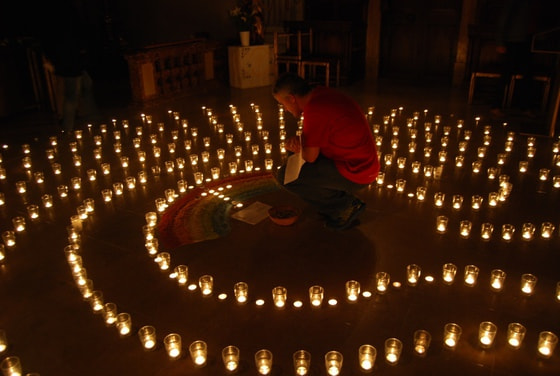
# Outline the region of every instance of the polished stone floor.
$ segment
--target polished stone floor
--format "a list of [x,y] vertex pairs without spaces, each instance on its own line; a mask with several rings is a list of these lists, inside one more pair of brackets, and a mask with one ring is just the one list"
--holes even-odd
[[[278,111],[268,87],[241,90],[210,82],[194,94],[150,106],[118,106],[106,97],[101,100],[107,133],[101,124],[81,125],[82,138],[58,132],[49,114],[24,114],[2,121],[2,164],[6,177],[0,180],[4,201],[0,209],[0,232],[15,231],[15,246],[4,237],[4,257],[0,269],[0,328],[6,332],[7,348],[0,357],[19,356],[24,371],[50,375],[228,375],[222,360],[222,349],[232,344],[241,350],[237,374],[258,375],[254,354],[265,348],[273,354],[272,375],[295,375],[292,354],[305,349],[311,356],[310,375],[326,375],[325,354],[335,350],[344,356],[340,376],[368,373],[359,367],[358,348],[366,343],[378,350],[373,375],[556,375],[560,373],[558,347],[549,359],[538,354],[539,333],[549,331],[560,336],[560,303],[557,292],[560,240],[559,189],[555,184],[560,173],[557,140],[542,136],[543,119],[526,119],[512,112],[507,120],[490,118],[487,105],[466,105],[466,90],[381,83],[375,86],[359,82],[341,89],[356,98],[365,111],[375,106],[369,121],[379,140],[385,178],[359,193],[368,206],[357,226],[342,232],[327,230],[309,206],[282,190],[270,192],[243,203],[292,204],[304,211],[293,226],[280,227],[265,219],[254,226],[231,218],[231,231],[223,237],[158,251],[170,253],[170,266],[188,265],[188,289],[169,277],[170,271],[162,271],[149,252],[143,232],[146,213],[157,211],[155,200],[173,188],[181,198],[177,180],[185,180],[195,190],[194,171],[210,176],[210,167],[221,167],[220,179],[228,177],[228,160],[244,166],[245,159],[264,170],[264,159],[273,159],[275,168],[283,162]],[[94,290],[102,292],[105,303],[115,303],[118,312],[131,314],[132,334],[120,336],[114,324],[106,324],[102,313],[94,313],[91,298],[84,299],[66,257],[69,244],[75,248]],[[68,227],[87,199],[94,199],[94,211],[84,216],[78,242],[70,239]],[[211,156],[210,162],[167,171],[165,162],[197,154],[200,159],[207,150]],[[144,351],[136,333],[143,325],[155,326],[157,337],[154,351]],[[509,323],[522,323],[527,332],[519,350],[508,345],[507,331]],[[496,340],[488,349],[479,343],[479,325],[488,320],[497,326]],[[181,335],[183,355],[171,360],[162,339],[171,332]],[[202,339],[208,348],[206,365],[197,366],[189,354],[189,344]],[[384,343],[390,338],[399,339],[403,349],[397,364],[387,361]],[[453,322],[463,329],[455,349],[445,346],[444,327]],[[431,333],[431,343],[425,355],[417,353],[413,337],[419,328]],[[271,290],[279,285],[287,288],[287,305],[281,310],[273,304]],[[236,303],[232,287],[241,280],[250,287],[247,304]],[[495,268],[506,272],[503,291],[493,291],[489,280]],[[213,275],[214,293],[203,297],[197,283],[202,275]],[[350,280],[360,282],[361,293],[356,303],[347,300],[345,284]],[[325,297],[320,307],[310,305],[308,288],[322,285]],[[539,278],[533,294],[521,291],[523,273]],[[450,262],[457,267],[454,283],[445,283],[441,268]],[[418,265],[422,272],[416,284],[407,282],[407,265]],[[479,268],[476,284],[465,283],[464,271],[470,264]],[[244,125],[243,133],[235,129],[230,104],[236,107]],[[126,183],[128,177],[136,177],[136,185],[118,194],[114,183]],[[377,288],[380,271],[391,276],[386,291]],[[523,240],[523,225],[531,222],[536,229],[531,238]],[[515,229],[512,240],[504,239],[501,226],[510,224]],[[460,236],[460,221],[472,223],[470,236]],[[25,218],[26,230],[17,232],[12,221],[18,217]],[[442,215],[448,220],[446,231],[437,231],[436,219]],[[489,193],[502,192],[503,200],[490,207]],[[208,108],[224,128],[224,134],[208,119]],[[297,124],[287,116],[284,130],[293,134]],[[482,224],[494,226],[488,240],[482,238]],[[461,209],[452,208],[452,196],[463,196]],[[483,198],[480,210],[470,206],[473,195]],[[31,204],[39,207],[39,217],[33,220],[28,211]],[[550,238],[541,230],[548,222],[554,225]],[[213,155],[218,148],[226,150],[223,162]],[[262,114],[262,129],[258,129],[255,104]],[[44,207],[44,195],[52,195],[53,207]],[[507,182],[513,187],[509,195],[499,190]],[[111,201],[103,201],[102,190],[111,190]],[[435,194],[445,194],[441,207],[436,205]],[[138,160],[138,149],[147,152],[147,161]],[[60,197],[60,186],[68,186],[68,197]],[[273,145],[270,156],[264,154],[265,142]],[[527,161],[528,172],[519,172],[521,161]],[[139,181],[141,170],[148,176],[145,185]],[[228,132],[235,138],[231,145],[224,140]],[[110,164],[110,174],[103,175],[103,164]],[[241,146],[241,157],[235,156],[233,146]],[[480,172],[473,172],[472,162],[480,163]],[[122,156],[129,157],[129,166],[122,166]],[[463,167],[457,167],[457,156],[463,156]],[[90,170],[95,170],[97,180],[89,180]],[[541,169],[549,170],[547,178],[540,178]],[[259,153],[252,155],[252,145],[259,145]],[[251,141],[245,141],[245,131],[251,131]],[[423,201],[418,186],[427,189]],[[170,152],[169,143],[175,143],[176,153]],[[270,132],[268,141],[263,139],[263,130]],[[72,186],[80,176],[81,188]],[[17,191],[25,182],[26,192]],[[54,173],[57,162],[62,173]],[[142,114],[152,117],[151,125]]]

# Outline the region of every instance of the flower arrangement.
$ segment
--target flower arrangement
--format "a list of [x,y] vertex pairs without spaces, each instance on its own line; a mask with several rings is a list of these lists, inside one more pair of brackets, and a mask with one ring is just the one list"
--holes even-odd
[[237,4],[229,13],[236,25],[238,31],[251,31],[253,27],[254,23],[254,17],[258,14],[258,10],[253,5],[253,0],[239,0]]

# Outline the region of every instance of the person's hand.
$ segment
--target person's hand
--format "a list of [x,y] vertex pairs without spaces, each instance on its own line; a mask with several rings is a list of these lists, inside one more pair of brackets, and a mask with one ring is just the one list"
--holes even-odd
[[294,153],[299,153],[301,149],[300,138],[301,137],[295,136],[286,140],[286,145],[285,143],[286,150],[287,150]]
[[496,52],[500,54],[505,54],[507,51],[506,47],[504,46],[496,46]]

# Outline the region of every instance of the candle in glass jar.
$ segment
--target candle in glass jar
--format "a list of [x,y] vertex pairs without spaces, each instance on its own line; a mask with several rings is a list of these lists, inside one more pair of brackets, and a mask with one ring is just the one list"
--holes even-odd
[[222,351],[222,359],[225,367],[228,372],[234,372],[238,368],[240,355],[240,350],[235,346],[230,345],[225,347]]
[[382,294],[386,292],[388,288],[390,281],[390,277],[389,273],[385,272],[379,272],[377,273],[376,274],[376,289],[379,294]]
[[248,284],[244,282],[239,282],[234,285],[234,295],[238,303],[243,304],[247,302],[248,296]]
[[212,295],[213,289],[213,277],[210,275],[204,275],[199,278],[199,287],[203,296],[208,296]]
[[414,341],[414,350],[417,355],[421,356],[425,356],[430,345],[431,340],[431,336],[430,333],[425,330],[416,330],[413,337]]
[[353,302],[357,301],[358,298],[360,293],[360,285],[359,281],[351,280],[346,282],[345,286],[346,292],[346,296],[348,301]]
[[444,344],[446,347],[451,349],[455,348],[460,338],[462,331],[461,327],[457,324],[453,323],[449,323],[445,325],[444,330]]
[[447,231],[448,219],[446,216],[441,215],[436,217],[436,231],[439,233],[444,233]]
[[490,286],[493,291],[501,291],[506,277],[506,273],[503,271],[499,269],[495,269],[491,271]]
[[479,343],[481,347],[486,348],[490,348],[494,341],[497,331],[497,326],[491,322],[486,321],[479,324]]
[[278,308],[282,308],[285,306],[287,298],[287,291],[286,287],[278,286],[272,289],[272,296],[274,305]]
[[474,265],[468,265],[465,267],[464,274],[464,281],[466,285],[470,286],[474,286],[476,283],[478,276],[479,272],[479,268]]
[[271,372],[273,360],[273,355],[269,350],[263,349],[255,352],[255,364],[258,371],[260,375],[267,375]]
[[385,342],[385,358],[389,364],[397,364],[399,360],[402,350],[403,344],[399,339],[395,338],[388,338]]
[[321,306],[323,298],[324,292],[324,291],[323,287],[315,285],[316,286],[311,286],[309,289],[309,294],[310,302],[313,307],[317,307]]
[[332,376],[336,376],[340,374],[342,367],[343,361],[343,357],[341,353],[337,351],[329,351],[325,356],[325,365],[328,375]]
[[526,333],[526,328],[522,324],[518,323],[510,323],[508,326],[507,338],[507,342],[509,346],[515,349],[520,348]]
[[527,273],[526,273],[521,276],[521,290],[523,294],[527,296],[531,296],[534,292],[535,287],[537,282],[537,277],[531,274]]
[[178,358],[181,354],[182,350],[181,338],[180,334],[172,333],[167,335],[164,339],[164,343],[165,347],[167,353],[170,358],[174,359]]
[[556,346],[558,341],[558,337],[553,333],[549,331],[544,331],[539,333],[538,346],[538,351],[541,356],[545,358],[549,358],[551,357]]
[[139,329],[138,334],[140,341],[142,345],[145,350],[152,350],[155,348],[156,342],[156,330],[153,326],[147,325],[145,326],[144,326]]
[[198,340],[191,343],[189,347],[189,352],[192,360],[194,364],[198,367],[204,366],[206,364],[207,354],[207,345],[204,341]]
[[310,353],[304,350],[297,350],[293,355],[293,361],[295,374],[299,376],[303,376],[307,375],[310,367],[311,357]]

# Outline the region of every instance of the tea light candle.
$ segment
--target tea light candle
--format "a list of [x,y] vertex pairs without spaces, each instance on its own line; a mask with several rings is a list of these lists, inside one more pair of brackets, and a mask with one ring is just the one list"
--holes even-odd
[[204,182],[204,176],[202,172],[194,172],[194,176],[195,184],[198,185],[202,185]]
[[309,294],[310,302],[313,307],[320,307],[322,303],[324,292],[324,291],[323,287],[316,285],[315,286],[311,286],[309,289]]
[[167,353],[170,358],[174,359],[178,358],[181,354],[182,350],[182,340],[180,334],[172,333],[167,335],[164,339],[164,345]]
[[414,341],[414,350],[417,355],[421,356],[425,356],[431,342],[431,336],[429,332],[425,330],[416,330],[413,337]]
[[191,343],[189,347],[190,356],[195,365],[199,367],[206,365],[207,355],[207,345],[204,341],[198,340]]
[[395,338],[388,338],[385,342],[385,358],[389,364],[397,364],[399,360],[402,350],[403,344],[399,339]]
[[493,291],[500,291],[503,289],[503,285],[506,277],[506,273],[503,271],[499,269],[493,269],[491,273],[490,282],[490,286]]
[[492,345],[496,335],[497,331],[497,326],[491,322],[487,321],[480,323],[479,328],[479,343],[482,348],[490,348]]
[[477,160],[477,161],[472,162],[472,171],[474,174],[478,174],[479,173],[482,166],[482,165],[481,161]]
[[239,282],[234,285],[234,295],[238,303],[243,304],[247,302],[248,298],[248,284],[244,282]]
[[541,238],[546,239],[550,239],[552,236],[555,226],[550,222],[543,222],[541,225]]
[[464,157],[463,155],[459,155],[455,157],[455,166],[459,168],[464,166]]
[[520,348],[526,333],[526,328],[522,324],[518,323],[510,323],[508,326],[507,338],[507,342],[509,346],[515,349]]
[[267,375],[271,372],[273,361],[273,355],[269,350],[263,349],[255,352],[255,363],[257,370],[260,375]]
[[184,286],[187,284],[188,280],[188,267],[185,265],[177,265],[174,269],[175,278],[177,282],[180,286]]
[[459,233],[462,238],[468,238],[470,235],[472,227],[472,222],[468,220],[461,220],[460,222],[459,229]]
[[534,224],[530,223],[523,223],[522,228],[522,239],[527,241],[532,240],[536,229]]
[[328,375],[332,376],[336,376],[340,374],[342,368],[343,360],[343,356],[340,352],[336,351],[328,351],[325,356],[325,365]]
[[550,169],[545,168],[541,168],[540,170],[539,168],[539,180],[542,181],[546,181],[549,179]]
[[4,376],[22,376],[22,368],[21,363],[19,357],[15,356],[9,356],[5,358],[4,358],[0,364],[0,367]]
[[447,231],[448,219],[446,216],[441,215],[436,217],[436,230],[437,232],[442,234],[446,232]]
[[105,303],[103,309],[103,314],[105,322],[108,325],[112,325],[116,323],[118,313],[116,304],[114,303],[108,302],[110,303]]
[[414,286],[418,283],[419,278],[420,280],[421,272],[421,267],[415,264],[409,264],[406,269],[407,275],[407,281],[409,285]]
[[483,202],[483,197],[479,195],[473,195],[471,199],[471,206],[474,211],[478,211],[481,207]]
[[377,273],[376,274],[376,289],[379,294],[383,294],[387,291],[390,281],[390,275],[386,272],[379,272]]
[[534,289],[536,285],[537,281],[537,277],[531,274],[527,273],[526,273],[521,276],[521,290],[523,294],[527,296],[531,296],[534,292]]
[[464,274],[464,281],[467,286],[474,286],[476,283],[478,276],[479,272],[479,268],[474,265],[468,265],[465,267]]
[[437,207],[442,207],[445,199],[445,193],[441,192],[436,192],[434,195],[434,205]]
[[89,300],[93,311],[96,313],[98,313],[102,312],[104,308],[104,304],[103,295],[102,291],[96,290],[94,292],[93,290]]
[[463,202],[463,196],[461,195],[453,195],[452,200],[452,208],[456,210],[457,210],[461,209]]
[[376,184],[380,186],[382,186],[384,183],[385,173],[383,172],[379,172],[376,178]]
[[170,254],[167,252],[160,252],[162,253],[158,253],[154,259],[154,262],[156,262],[161,270],[164,271],[169,269],[170,263]]
[[287,291],[286,287],[278,286],[272,289],[272,297],[274,305],[278,308],[282,308],[285,306],[287,299]]
[[553,333],[549,331],[544,331],[539,333],[538,346],[538,351],[540,355],[544,358],[549,358],[551,357],[558,342],[558,337]]
[[395,183],[395,187],[397,192],[401,193],[404,192],[406,185],[406,180],[404,179],[397,179]]
[[17,216],[12,219],[12,221],[13,227],[15,232],[21,232],[25,231],[26,227],[26,223],[25,218],[24,218],[20,216]]
[[201,291],[202,295],[206,297],[212,295],[213,291],[213,277],[210,275],[204,275],[199,278],[199,287]]
[[359,347],[358,352],[358,357],[360,366],[363,371],[369,371],[373,369],[375,362],[377,354],[377,349],[373,346],[368,344],[364,344]]
[[240,354],[240,350],[235,346],[230,345],[225,347],[222,351],[222,360],[227,372],[233,372],[237,370],[239,363]]
[[423,186],[419,187],[417,187],[416,192],[416,197],[418,201],[424,201],[426,196],[427,188]]
[[349,302],[353,302],[357,301],[358,298],[360,293],[360,285],[359,281],[351,280],[346,282],[345,287],[346,293],[346,297]]
[[460,338],[462,331],[461,327],[457,324],[453,323],[449,323],[444,326],[444,344],[447,348],[451,349],[455,348]]
[[502,239],[506,241],[511,241],[513,237],[513,235],[515,231],[515,227],[511,224],[503,224],[502,227]]

